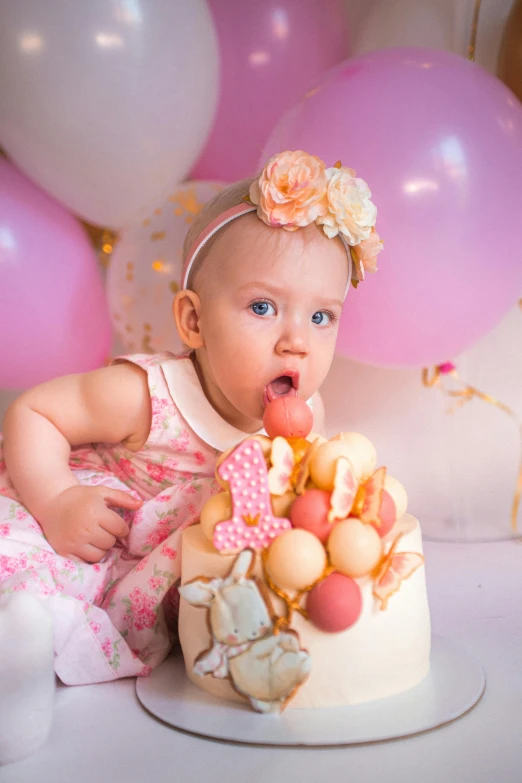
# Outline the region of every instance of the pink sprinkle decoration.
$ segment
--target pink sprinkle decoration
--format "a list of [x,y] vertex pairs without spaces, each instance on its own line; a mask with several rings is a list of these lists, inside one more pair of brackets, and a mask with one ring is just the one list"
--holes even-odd
[[221,463],[218,469],[219,476],[229,483],[233,512],[232,519],[218,523],[214,528],[213,543],[215,548],[222,553],[230,554],[239,552],[246,548],[261,549],[269,546],[277,535],[291,529],[291,522],[285,518],[278,518],[273,515],[268,484],[268,471],[259,441],[246,439]]

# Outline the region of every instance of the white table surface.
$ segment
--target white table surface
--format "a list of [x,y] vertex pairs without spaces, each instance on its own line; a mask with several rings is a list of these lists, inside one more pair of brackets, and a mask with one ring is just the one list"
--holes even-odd
[[370,745],[321,749],[257,748],[202,739],[176,731],[147,714],[136,699],[133,679],[95,686],[59,687],[54,727],[49,742],[31,757],[0,769],[0,783],[107,783],[143,783],[151,781],[234,783],[327,781],[331,783],[370,783],[522,783],[522,543],[510,542],[483,544],[455,544],[425,542],[427,573],[434,632],[449,638],[479,659],[487,674],[486,692],[473,711],[451,724],[415,737]]

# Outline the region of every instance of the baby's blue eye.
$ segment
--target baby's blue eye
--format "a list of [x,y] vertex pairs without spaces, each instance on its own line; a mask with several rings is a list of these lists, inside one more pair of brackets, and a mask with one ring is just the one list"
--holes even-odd
[[275,308],[269,302],[263,301],[252,303],[251,307],[252,311],[257,315],[262,316],[275,314]]
[[312,322],[317,325],[322,325],[320,326],[327,325],[332,320],[331,316],[328,312],[322,311],[318,311],[312,315]]

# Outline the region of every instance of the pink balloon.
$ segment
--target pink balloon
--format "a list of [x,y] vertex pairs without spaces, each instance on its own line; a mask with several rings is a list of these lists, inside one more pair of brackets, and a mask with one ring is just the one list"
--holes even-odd
[[522,106],[502,83],[471,62],[445,51],[415,48],[383,50],[345,62],[324,76],[315,90],[287,113],[268,140],[261,163],[274,153],[286,149],[302,149],[320,156],[329,166],[339,159],[369,183],[378,211],[377,228],[385,243],[379,258],[379,272],[349,294],[340,327],[338,346],[339,353],[365,363],[388,366],[419,366],[440,363],[468,348],[495,326],[516,302],[522,289],[522,221],[519,214],[522,201]]
[[95,255],[80,224],[56,202],[41,191],[5,159],[0,159],[0,388],[24,388],[63,374],[90,370],[101,366],[109,354],[111,343],[110,319]]
[[202,154],[188,178],[193,179],[233,181],[253,174],[263,145],[276,123],[289,106],[296,101],[317,77],[349,54],[347,21],[340,0],[215,0],[209,0],[218,33],[221,59],[221,93],[214,125]]

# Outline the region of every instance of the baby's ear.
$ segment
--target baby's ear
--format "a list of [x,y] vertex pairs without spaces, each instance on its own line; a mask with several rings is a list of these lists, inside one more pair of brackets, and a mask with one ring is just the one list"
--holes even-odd
[[183,343],[192,349],[202,348],[205,344],[200,326],[200,321],[201,303],[199,295],[193,291],[187,289],[178,292],[175,297],[173,302],[172,309],[178,333]]

